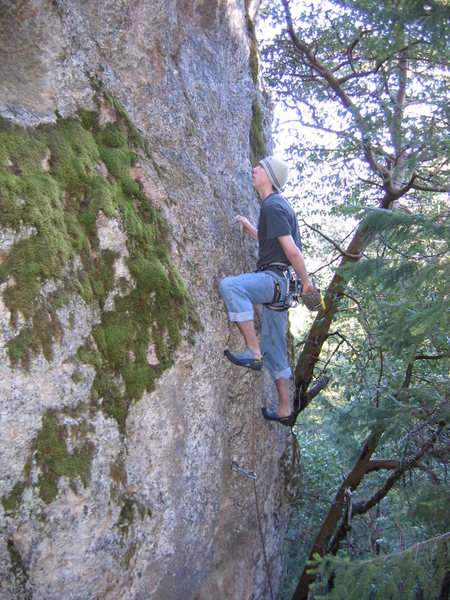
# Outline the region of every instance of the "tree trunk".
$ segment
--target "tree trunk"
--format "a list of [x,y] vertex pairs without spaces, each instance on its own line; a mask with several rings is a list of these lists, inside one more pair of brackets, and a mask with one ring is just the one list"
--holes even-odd
[[[309,560],[313,559],[313,554],[318,554],[323,557],[326,554],[329,542],[344,511],[346,490],[351,489],[352,491],[356,489],[366,473],[368,469],[371,457],[376,448],[382,432],[373,435],[367,441],[362,450],[352,471],[348,474],[338,490],[333,503],[327,515],[317,536],[310,554]],[[309,590],[309,586],[315,579],[315,575],[307,573],[308,565],[306,564],[294,594],[292,600],[307,600]]]
[[[345,288],[342,274],[342,268],[346,263],[357,260],[344,256],[327,290],[325,299],[326,311],[320,309],[314,322],[309,332],[307,340],[300,355],[295,369],[294,378],[296,389],[296,396],[294,400],[294,411],[296,415],[306,408],[312,398],[308,397],[306,392],[312,378],[314,369],[322,349],[323,344],[327,338],[331,324],[338,309],[338,305]],[[359,255],[367,242],[369,235],[368,229],[363,224],[357,231],[346,251],[347,254]]]

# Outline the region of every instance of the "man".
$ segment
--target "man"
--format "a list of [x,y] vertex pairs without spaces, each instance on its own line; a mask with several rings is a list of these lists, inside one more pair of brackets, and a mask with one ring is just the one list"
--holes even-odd
[[[280,287],[281,295],[285,296],[288,282],[283,273],[291,264],[303,284],[303,295],[311,293],[314,288],[308,276],[305,262],[301,250],[301,242],[297,219],[293,209],[279,193],[286,183],[288,176],[288,167],[286,163],[272,156],[263,159],[252,171],[252,184],[259,197],[261,204],[258,227],[253,227],[246,218],[240,215],[235,218],[242,224],[244,231],[259,243],[259,251],[256,272],[225,278],[220,282],[220,291],[227,308],[230,321],[236,322],[246,344],[246,350],[242,353],[234,354],[225,349],[224,355],[234,364],[260,371],[264,362],[277,388],[279,403],[278,412],[262,409],[264,418],[289,426],[293,425],[293,416],[290,409],[289,394],[289,379],[292,373],[287,360],[287,343],[288,311],[273,311],[266,306],[273,302],[276,281]],[[261,346],[259,345],[254,326],[253,315],[253,304],[262,304]]]

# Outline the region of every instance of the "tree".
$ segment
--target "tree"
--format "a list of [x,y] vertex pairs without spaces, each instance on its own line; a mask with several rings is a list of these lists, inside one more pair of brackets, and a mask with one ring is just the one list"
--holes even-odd
[[[262,50],[266,65],[266,80],[278,100],[295,111],[301,125],[327,135],[311,149],[293,144],[290,150],[301,175],[312,161],[329,166],[322,177],[332,180],[342,204],[351,209],[360,222],[346,250],[336,241],[332,251],[341,257],[327,290],[325,311],[320,311],[306,336],[295,369],[296,392],[293,404],[297,415],[308,407],[330,378],[317,371],[324,363],[336,374],[342,373],[345,379],[336,388],[347,396],[351,414],[342,407],[355,440],[364,432],[366,440],[338,491],[313,545],[313,553],[320,556],[337,553],[351,528],[354,516],[366,514],[394,489],[408,472],[429,473],[448,456],[446,377],[448,362],[446,318],[448,310],[448,266],[445,259],[449,241],[445,195],[448,191],[448,109],[446,101],[446,66],[448,6],[442,2],[411,0],[362,0],[298,3],[280,2],[266,2],[265,15],[283,28],[280,34]],[[303,571],[293,598],[306,598],[315,574]],[[350,499],[359,485],[366,497],[355,505]],[[424,485],[422,476],[417,478],[416,487]]]

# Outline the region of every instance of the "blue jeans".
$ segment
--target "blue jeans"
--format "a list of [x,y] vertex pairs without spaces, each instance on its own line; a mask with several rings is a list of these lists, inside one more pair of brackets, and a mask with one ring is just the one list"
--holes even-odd
[[[224,278],[221,282],[219,288],[227,308],[230,321],[241,322],[254,320],[253,304],[263,304],[272,302],[274,292],[274,276],[278,280],[285,294],[287,282],[283,277],[265,272],[255,272]],[[284,379],[289,379],[292,373],[287,360],[287,343],[286,338],[288,323],[288,311],[273,311],[262,305],[262,322],[260,348],[264,358],[264,362],[273,380]]]

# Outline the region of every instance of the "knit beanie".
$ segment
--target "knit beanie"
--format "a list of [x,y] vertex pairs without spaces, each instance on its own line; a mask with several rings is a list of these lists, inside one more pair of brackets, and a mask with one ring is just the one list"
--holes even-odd
[[289,173],[288,165],[283,161],[272,156],[264,158],[259,162],[266,172],[270,180],[277,191],[281,191],[286,183],[288,178],[288,171]]

